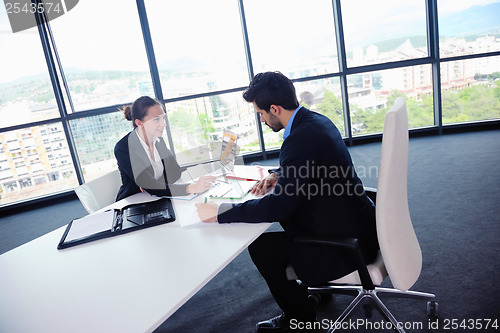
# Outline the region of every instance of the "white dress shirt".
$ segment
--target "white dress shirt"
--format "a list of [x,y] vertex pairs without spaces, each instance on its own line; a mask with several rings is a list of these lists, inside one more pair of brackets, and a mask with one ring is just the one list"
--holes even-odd
[[156,136],[152,143],[154,148],[154,161],[151,155],[150,150],[148,146],[141,137],[138,132],[139,127],[138,126],[135,130],[136,135],[139,137],[139,140],[145,151],[150,161],[154,171],[154,175],[155,179],[159,179],[163,174],[164,167],[158,151],[156,147],[156,143],[159,142],[159,138],[157,137]]

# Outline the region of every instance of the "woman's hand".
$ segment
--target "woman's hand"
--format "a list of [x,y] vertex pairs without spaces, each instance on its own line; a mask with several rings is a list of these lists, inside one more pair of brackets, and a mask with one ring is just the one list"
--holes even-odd
[[192,193],[201,193],[209,189],[213,184],[216,178],[217,177],[211,176],[204,176],[199,178],[199,180],[195,183],[191,184],[187,186],[186,191],[191,194]]
[[251,192],[252,194],[261,195],[265,194],[266,191],[271,187],[276,185],[278,180],[278,176],[277,174],[273,172],[260,181],[259,181],[252,187]]

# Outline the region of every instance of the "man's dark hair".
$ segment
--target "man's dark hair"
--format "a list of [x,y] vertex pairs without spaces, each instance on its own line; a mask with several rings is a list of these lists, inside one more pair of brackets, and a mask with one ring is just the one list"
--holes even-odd
[[261,109],[269,113],[271,104],[278,105],[287,110],[295,110],[299,105],[294,86],[291,80],[281,73],[279,72],[264,72],[255,75],[248,87],[243,93],[243,98],[248,102],[254,102]]

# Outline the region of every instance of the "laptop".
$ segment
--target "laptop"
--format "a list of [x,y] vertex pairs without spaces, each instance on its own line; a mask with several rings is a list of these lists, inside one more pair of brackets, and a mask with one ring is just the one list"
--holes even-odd
[[237,152],[237,134],[226,129],[223,130],[223,136],[220,145],[221,149],[219,157],[216,161],[207,163],[199,164],[187,168],[187,172],[193,181],[198,179],[202,176],[210,175],[213,176],[223,176],[227,174],[233,173]]
[[187,168],[187,173],[194,182],[202,176],[214,176],[220,179],[215,182],[215,183],[205,194],[206,198],[221,199],[240,199],[246,195],[256,182],[254,181],[240,181],[233,179],[223,178],[225,175],[234,175],[234,168],[237,152],[237,134],[226,129],[223,130],[223,136],[220,145],[221,150],[220,151],[219,159],[213,162],[195,165]]

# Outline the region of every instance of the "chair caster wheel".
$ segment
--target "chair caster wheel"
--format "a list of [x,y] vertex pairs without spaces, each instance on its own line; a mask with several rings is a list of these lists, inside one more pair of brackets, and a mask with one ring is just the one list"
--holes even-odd
[[308,300],[314,307],[318,306],[321,300],[321,295],[316,293],[313,293],[308,295]]
[[427,304],[427,315],[431,317],[438,317],[439,312],[438,311],[438,303],[434,301],[429,301]]

